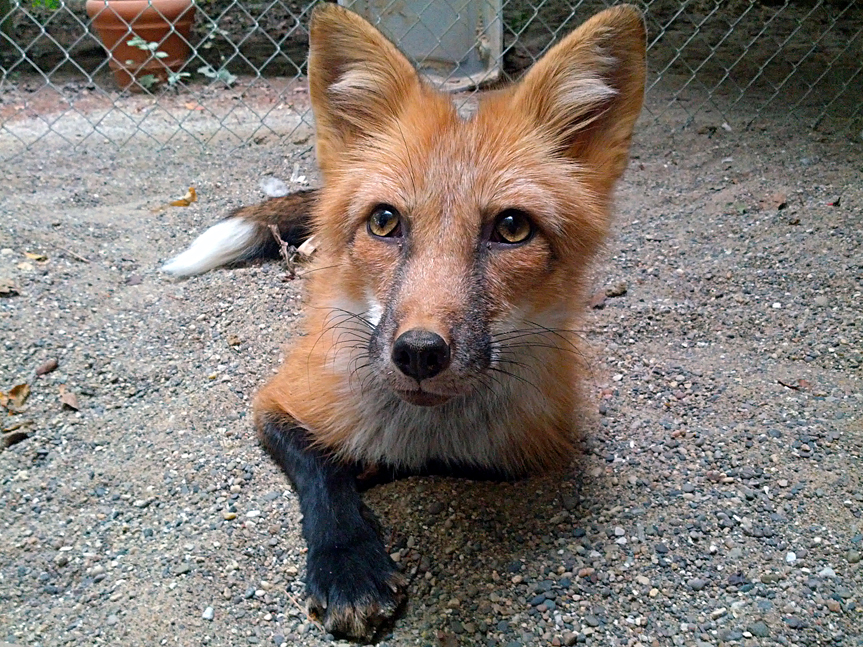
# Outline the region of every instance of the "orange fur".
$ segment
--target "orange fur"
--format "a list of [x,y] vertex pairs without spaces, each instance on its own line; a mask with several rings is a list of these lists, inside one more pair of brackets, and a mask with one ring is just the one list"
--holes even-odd
[[[321,251],[309,276],[305,335],[296,340],[277,376],[259,394],[254,405],[258,421],[273,413],[285,413],[307,430],[315,442],[339,457],[398,464],[425,457],[497,467],[516,474],[566,464],[574,436],[580,363],[571,332],[577,325],[586,268],[608,232],[612,186],[625,169],[632,130],[641,108],[645,74],[645,31],[639,12],[630,6],[618,6],[595,16],[550,50],[517,85],[481,100],[473,117],[461,118],[449,98],[426,85],[396,48],[360,17],[329,3],[316,8],[311,28],[310,91],[317,124],[317,152],[324,183],[313,210],[313,229]],[[430,381],[429,390],[447,401],[429,408],[403,402],[393,395],[405,381],[387,361],[389,348],[400,333],[418,328],[439,334],[457,352],[480,336],[477,320],[502,339],[518,339],[515,331],[531,328],[532,344],[498,348],[506,373],[455,365]],[[498,250],[481,242],[482,232],[507,208],[529,213],[538,233],[524,245]],[[405,219],[410,232],[399,245],[379,240],[365,231],[370,212],[379,204],[393,205]],[[358,318],[379,319],[384,311],[379,353],[371,352],[369,327]],[[476,439],[449,437],[474,434]]]

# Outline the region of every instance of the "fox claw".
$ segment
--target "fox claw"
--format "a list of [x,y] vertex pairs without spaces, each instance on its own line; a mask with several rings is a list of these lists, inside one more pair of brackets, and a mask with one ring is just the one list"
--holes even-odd
[[354,600],[345,600],[345,592],[331,592],[344,600],[335,604],[328,604],[327,600],[313,594],[308,595],[307,609],[310,616],[323,624],[325,630],[335,635],[341,635],[363,641],[370,641],[379,630],[393,619],[406,598],[405,590],[407,582],[400,572],[394,571],[383,585],[392,592],[392,596],[368,594]]

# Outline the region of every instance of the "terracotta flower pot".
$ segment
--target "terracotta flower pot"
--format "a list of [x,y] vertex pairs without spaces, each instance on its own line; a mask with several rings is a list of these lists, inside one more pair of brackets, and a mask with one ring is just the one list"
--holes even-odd
[[[109,64],[120,88],[140,92],[148,88],[138,80],[147,75],[151,75],[163,83],[167,81],[169,72],[178,72],[189,58],[191,51],[189,40],[195,12],[194,0],[87,0],[86,5],[87,12],[110,57]],[[128,44],[136,35],[148,43],[157,43],[155,50],[142,49]]]

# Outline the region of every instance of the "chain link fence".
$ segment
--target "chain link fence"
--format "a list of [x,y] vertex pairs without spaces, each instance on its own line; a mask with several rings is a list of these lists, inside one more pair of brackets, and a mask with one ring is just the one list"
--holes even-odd
[[[154,36],[138,25],[149,13],[168,14],[158,0],[123,0],[141,3],[132,19],[134,34],[123,29],[115,45],[103,45],[93,20],[113,12],[113,0],[0,0],[0,159],[10,159],[55,138],[74,146],[96,139],[120,145],[143,136],[158,145],[179,141],[201,144],[227,139],[239,145],[274,137],[301,144],[311,139],[312,123],[303,73],[308,43],[308,22],[313,2],[214,0],[167,0],[183,3],[184,25],[175,20],[166,33]],[[863,137],[863,4],[854,0],[649,0],[638,3],[646,13],[649,35],[648,103],[642,128],[745,128],[757,124],[767,129],[790,120],[805,128],[820,128],[835,136]],[[424,2],[370,0],[354,3],[360,11],[377,12],[399,45],[414,47],[414,58],[439,60],[438,50],[456,47],[455,64],[434,70],[439,82],[463,89],[467,86],[515,79],[558,39],[595,12],[614,3],[597,0],[428,0]],[[178,41],[184,52],[168,52],[170,41]],[[386,20],[393,13],[401,17],[396,28]],[[459,51],[451,40],[471,41]],[[475,68],[463,74],[465,60]]]

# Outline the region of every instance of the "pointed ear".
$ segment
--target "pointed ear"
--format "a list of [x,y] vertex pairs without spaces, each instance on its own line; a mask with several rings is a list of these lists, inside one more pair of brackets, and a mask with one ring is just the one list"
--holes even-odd
[[333,3],[317,5],[312,15],[310,30],[310,52],[308,70],[311,102],[316,122],[316,144],[319,167],[325,172],[337,162],[340,155],[356,138],[374,133],[397,116],[405,102],[420,86],[419,78],[411,63],[377,29],[357,15]]
[[645,77],[646,34],[642,14],[632,5],[620,5],[601,12],[582,25],[549,51],[528,73],[515,90],[513,105],[529,118],[559,147],[561,152],[591,167],[597,174],[597,180],[609,189],[626,168],[631,135],[643,102]]

